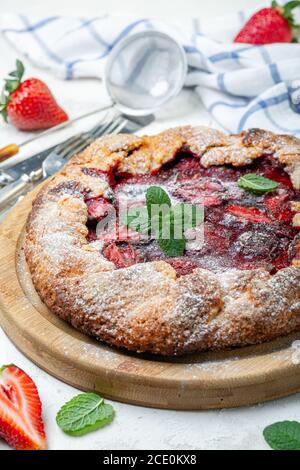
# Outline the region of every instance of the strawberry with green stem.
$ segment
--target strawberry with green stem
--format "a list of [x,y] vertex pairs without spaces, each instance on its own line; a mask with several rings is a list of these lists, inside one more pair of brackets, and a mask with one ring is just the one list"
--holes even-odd
[[16,60],[16,70],[10,73],[6,80],[0,101],[0,112],[7,123],[8,119],[15,127],[21,130],[30,130],[47,129],[68,120],[68,116],[62,108],[57,103],[46,84],[41,80],[34,78],[30,78],[22,81],[24,73],[24,67],[21,61]]
[[295,22],[293,11],[295,8],[300,6],[300,1],[296,0],[292,0],[282,6],[277,3],[277,1],[272,1],[271,7],[261,9],[251,17],[238,34],[234,40],[235,43],[244,43],[260,45],[275,43],[286,43],[297,42],[297,36],[299,33],[299,26]]

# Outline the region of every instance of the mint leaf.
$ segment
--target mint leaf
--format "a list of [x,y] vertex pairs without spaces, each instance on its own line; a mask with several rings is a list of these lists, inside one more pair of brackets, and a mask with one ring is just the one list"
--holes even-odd
[[277,450],[300,450],[300,423],[293,421],[283,421],[271,425],[265,428],[263,432],[264,437],[266,441],[272,449]]
[[171,238],[167,239],[159,238],[158,242],[160,247],[164,252],[167,256],[173,257],[182,256],[184,252],[186,244],[186,242],[185,238],[177,239]]
[[171,201],[169,196],[166,191],[162,188],[157,186],[152,186],[146,190],[146,198],[147,208],[150,216],[153,211],[153,207],[151,206],[161,206],[165,205],[169,207],[171,207]]
[[156,186],[150,186],[146,192],[146,201],[147,207],[141,208],[130,208],[123,218],[121,214],[122,223],[134,230],[150,234],[157,239],[160,247],[168,256],[180,256],[184,253],[186,242],[184,231],[197,226],[203,221],[204,217],[203,209],[197,206],[189,204],[181,203],[172,206],[171,200],[168,194],[163,188]]
[[274,190],[278,188],[278,183],[270,179],[264,177],[260,175],[254,173],[250,173],[241,177],[238,181],[238,186],[244,190],[260,194],[263,194]]
[[142,206],[141,208],[130,208],[126,213],[121,215],[121,221],[123,225],[126,225],[130,228],[137,231],[147,233],[150,229],[150,221],[147,208]]
[[104,400],[98,395],[94,393],[83,393],[74,397],[61,408],[57,415],[56,420],[59,427],[67,434],[74,436],[80,436],[100,428],[112,421],[114,414],[113,406],[104,403]]

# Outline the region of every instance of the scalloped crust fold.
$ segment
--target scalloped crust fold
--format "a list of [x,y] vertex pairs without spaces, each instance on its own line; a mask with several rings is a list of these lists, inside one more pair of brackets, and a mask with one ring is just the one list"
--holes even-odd
[[[238,166],[247,165],[261,156],[271,154],[285,166],[295,189],[300,189],[300,140],[290,136],[280,135],[254,128],[239,135],[226,135],[210,128],[185,126],[167,130],[157,135],[141,137],[122,134],[98,139],[79,155],[74,156],[62,170],[45,184],[34,201],[27,223],[24,250],[34,285],[43,302],[55,313],[81,331],[111,345],[137,352],[147,352],[163,355],[180,355],[197,351],[221,349],[264,342],[300,329],[300,268],[297,263],[272,275],[262,269],[246,270],[233,269],[216,274],[204,269],[196,269],[190,274],[177,278],[175,270],[164,261],[151,262],[120,269],[101,255],[98,242],[87,243],[87,208],[84,196],[94,197],[105,195],[109,188],[108,172],[130,173],[134,175],[155,171],[172,159],[178,151],[188,151],[200,157],[203,167],[227,164]],[[91,173],[82,171],[82,167],[100,170],[97,178]]]

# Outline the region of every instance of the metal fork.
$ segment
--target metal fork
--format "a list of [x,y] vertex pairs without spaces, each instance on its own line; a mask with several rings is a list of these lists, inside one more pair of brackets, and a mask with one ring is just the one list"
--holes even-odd
[[47,156],[42,165],[43,177],[45,178],[52,175],[58,171],[71,156],[83,150],[94,140],[100,136],[116,134],[123,129],[128,121],[121,116],[118,116],[113,122],[109,122],[105,125],[101,124],[96,126],[90,131],[73,138],[58,147]]
[[43,162],[41,167],[33,171],[29,174],[24,174],[17,180],[0,190],[0,210],[17,198],[29,191],[36,184],[43,179],[56,173],[66,162],[71,156],[81,151],[89,145],[92,141],[101,136],[108,135],[117,134],[124,128],[127,123],[127,119],[119,115],[113,122],[111,121],[103,125],[103,121],[90,131],[71,138],[62,144],[59,145],[54,151],[49,154]]

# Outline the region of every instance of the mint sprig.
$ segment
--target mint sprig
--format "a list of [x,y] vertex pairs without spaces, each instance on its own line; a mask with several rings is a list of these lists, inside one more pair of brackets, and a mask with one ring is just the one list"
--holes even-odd
[[96,430],[111,422],[114,416],[114,411],[112,406],[104,403],[104,400],[98,395],[94,393],[83,393],[74,397],[61,408],[58,413],[56,419],[58,425],[66,434],[74,436],[80,436]]
[[194,205],[182,203],[172,205],[171,200],[167,192],[162,188],[158,186],[150,186],[146,192],[146,207],[136,208],[130,208],[122,219],[122,223],[126,225],[131,229],[151,235],[158,240],[158,244],[164,253],[171,257],[181,256],[184,252],[186,245],[186,240],[184,232],[199,225],[203,220],[203,210],[199,207]]
[[151,228],[149,218],[148,211],[146,207],[139,207],[133,208],[128,209],[127,213],[121,215],[121,222],[125,225],[136,231],[145,233],[149,233]]
[[264,194],[274,190],[278,188],[279,184],[277,182],[270,179],[254,173],[249,173],[239,178],[238,182],[238,186],[244,190],[258,194]]
[[171,207],[171,201],[169,196],[166,191],[162,188],[158,186],[152,186],[147,189],[146,196],[147,210],[150,215],[153,208],[153,207],[167,205],[165,206]]
[[185,238],[179,239],[172,238],[168,239],[166,239],[160,238],[158,242],[160,247],[164,253],[170,257],[182,256],[184,252],[186,246],[186,242]]
[[300,450],[300,423],[293,421],[284,421],[275,423],[265,428],[263,432],[264,437],[266,441],[273,450]]

